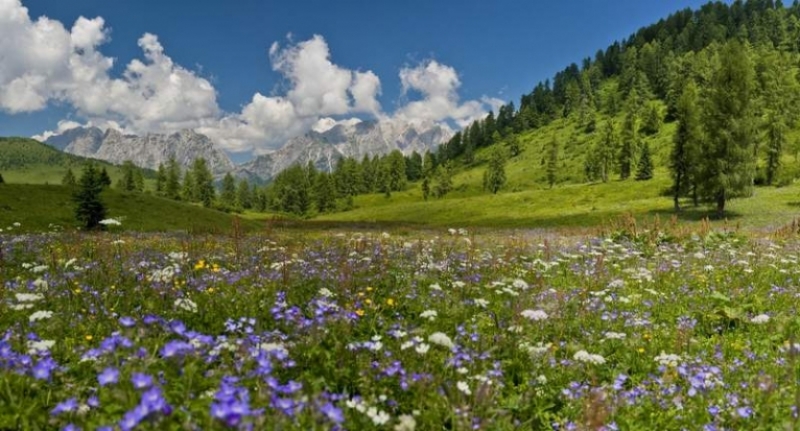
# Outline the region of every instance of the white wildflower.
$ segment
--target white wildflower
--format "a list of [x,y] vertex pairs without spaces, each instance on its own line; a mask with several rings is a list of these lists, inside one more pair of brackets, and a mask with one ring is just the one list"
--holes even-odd
[[526,309],[521,312],[522,317],[526,318],[533,321],[542,321],[548,319],[548,315],[545,311],[541,310],[534,310]]
[[426,354],[429,350],[430,349],[430,345],[425,343],[420,343],[415,348],[415,350],[418,354],[422,355]]
[[621,340],[626,338],[626,334],[625,333],[621,333],[613,332],[609,331],[604,334],[604,339],[607,340]]
[[405,341],[405,342],[401,344],[400,348],[402,349],[400,350],[406,350],[414,346],[414,342],[410,341]]
[[523,342],[518,346],[521,350],[525,351],[534,356],[540,356],[548,352],[552,347],[552,343],[542,344],[544,343],[540,342],[535,345],[533,345],[528,342]]
[[367,416],[371,419],[374,425],[378,426],[383,425],[389,422],[391,418],[388,413],[381,410],[379,410],[375,407],[371,407],[366,411]]
[[49,283],[45,280],[40,277],[35,280],[34,279],[33,285],[34,287],[40,290],[47,290],[49,287]]
[[521,279],[515,279],[512,284],[513,287],[521,290],[525,290],[529,289],[529,287],[528,283]]
[[394,427],[394,431],[415,431],[416,426],[416,422],[413,416],[409,415],[400,415],[398,418],[399,423]]
[[174,306],[184,311],[195,313],[198,311],[198,307],[196,303],[190,299],[186,298],[179,298],[174,301]]
[[320,288],[318,292],[319,295],[327,298],[331,298],[335,295],[327,288],[323,287],[324,288]]
[[489,301],[482,298],[479,298],[474,300],[475,305],[482,308],[486,308],[489,304]]
[[510,325],[507,330],[512,333],[514,333],[518,334],[524,332],[524,328],[522,326],[518,325]]
[[442,289],[442,288],[438,283],[434,283],[429,286],[431,290],[441,291]]
[[458,288],[462,288],[466,286],[466,285],[467,284],[462,281],[456,281],[452,283],[454,287]]
[[34,341],[30,340],[27,342],[28,352],[30,354],[34,354],[48,351],[54,346],[55,342],[54,340],[44,340]]
[[756,324],[764,324],[770,321],[770,316],[766,314],[760,314],[750,319],[750,322]]
[[41,310],[35,312],[29,316],[29,321],[31,322],[35,322],[40,320],[44,320],[48,319],[52,317],[53,313],[52,311],[45,311]]
[[49,266],[45,265],[37,265],[39,266],[35,266],[30,270],[34,273],[41,273],[47,270]]
[[428,337],[428,341],[433,344],[436,344],[446,348],[451,349],[455,346],[453,342],[449,336],[444,333],[440,332],[435,332]]
[[458,390],[459,390],[466,395],[471,395],[472,393],[469,387],[468,383],[467,383],[463,381],[458,381],[456,387],[457,385]]
[[580,362],[592,364],[599,365],[605,364],[606,360],[603,356],[596,354],[591,354],[584,350],[579,350],[573,357],[573,359]]
[[539,385],[543,385],[547,384],[548,380],[546,376],[542,375],[539,375],[536,379],[537,383],[541,384]]
[[672,367],[676,367],[682,358],[678,355],[672,354],[667,354],[662,351],[659,355],[654,358],[654,359],[659,365]]
[[98,222],[101,224],[105,226],[119,226],[122,224],[120,220],[112,218],[102,220]]
[[266,342],[259,345],[259,349],[266,352],[280,352],[284,354],[288,355],[288,352],[284,344],[280,343]]
[[438,312],[435,310],[427,310],[423,312],[420,315],[421,318],[426,319],[430,321],[434,321],[438,315]]
[[10,305],[10,308],[15,311],[19,311],[33,308],[34,306],[33,304],[29,303],[24,303],[20,304],[14,304]]
[[459,374],[465,374],[469,373],[469,370],[465,367],[460,367],[456,369],[456,372]]
[[39,294],[21,293],[15,293],[15,299],[20,303],[30,302],[34,302],[44,299],[43,295]]

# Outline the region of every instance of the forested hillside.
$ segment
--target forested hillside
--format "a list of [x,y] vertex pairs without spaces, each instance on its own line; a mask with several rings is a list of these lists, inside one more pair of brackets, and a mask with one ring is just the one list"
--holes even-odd
[[396,192],[415,190],[419,200],[543,189],[568,184],[616,181],[641,181],[669,177],[669,182],[657,192],[672,197],[676,206],[709,203],[721,213],[730,198],[750,196],[754,185],[787,185],[797,177],[798,140],[796,131],[799,91],[797,76],[800,59],[800,6],[766,0],[709,3],[698,10],[682,10],[556,73],[552,79],[537,84],[531,92],[462,130],[434,153],[372,160],[342,160],[331,175],[316,172],[312,167],[298,166],[283,173],[267,192],[269,207],[306,215],[370,204],[371,200],[352,199],[362,193],[380,193],[389,198]]

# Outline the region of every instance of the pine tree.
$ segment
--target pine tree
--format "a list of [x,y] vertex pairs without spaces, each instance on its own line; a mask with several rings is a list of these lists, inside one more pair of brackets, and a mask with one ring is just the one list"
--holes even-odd
[[662,126],[662,117],[661,110],[656,102],[650,102],[646,109],[643,123],[640,130],[644,134],[650,136],[657,134]]
[[495,194],[503,187],[506,182],[506,178],[505,167],[506,157],[503,150],[499,147],[495,147],[492,152],[490,157],[486,171],[484,173],[483,182],[484,188],[494,194]]
[[635,180],[639,181],[648,180],[652,179],[653,175],[653,168],[650,151],[648,142],[642,146],[641,154],[637,165],[637,169],[635,177]]
[[220,196],[220,202],[225,208],[231,209],[236,206],[236,186],[235,181],[233,177],[229,171],[223,178]]
[[431,193],[430,180],[429,176],[425,176],[422,181],[421,184],[421,189],[422,195],[424,200],[427,201]]
[[187,170],[184,174],[180,194],[183,201],[190,202],[197,202],[197,194],[195,186],[195,182],[193,178],[191,170]]
[[94,229],[101,227],[100,222],[106,217],[106,210],[100,196],[104,188],[100,174],[93,162],[85,165],[85,166],[77,188],[73,195],[73,200],[76,204],[75,213],[76,219],[80,222],[82,226],[88,230]]
[[5,181],[1,173],[0,174],[0,184],[5,184]]
[[215,190],[213,184],[213,176],[209,168],[205,159],[201,157],[194,160],[192,168],[192,173],[191,177],[193,181],[197,200],[202,203],[204,207],[208,208],[213,205],[215,198]]
[[166,178],[164,192],[167,198],[175,200],[179,200],[181,196],[180,195],[181,188],[180,184],[181,170],[174,156],[169,159],[166,170]]
[[548,156],[546,166],[546,174],[549,187],[551,188],[555,185],[558,167],[559,150],[559,146],[558,142],[554,136],[548,147]]
[[704,147],[703,161],[702,196],[705,201],[715,203],[718,216],[723,216],[726,203],[731,198],[750,195],[755,175],[755,128],[753,100],[755,87],[754,70],[747,47],[735,40],[726,43],[717,57],[707,100],[708,105],[705,111],[704,123],[708,136],[708,141]]
[[600,140],[594,149],[595,153],[593,156],[596,160],[597,168],[599,172],[599,177],[603,182],[607,182],[612,170],[614,158],[618,145],[618,139],[613,121],[609,119]]
[[135,173],[137,169],[133,162],[129,160],[125,160],[121,168],[122,170],[122,177],[118,183],[118,187],[122,190],[128,192],[132,192],[137,190],[136,174]]
[[453,186],[452,179],[452,172],[448,163],[437,166],[434,173],[433,194],[436,198],[442,198],[451,191]]
[[702,139],[701,113],[699,103],[699,91],[697,85],[691,80],[686,85],[676,104],[675,116],[678,123],[673,142],[669,165],[673,180],[672,190],[675,210],[680,211],[680,197],[691,193],[696,197],[697,186],[700,179],[699,175],[701,166],[700,154]]
[[508,149],[511,157],[515,157],[521,154],[522,150],[521,146],[520,141],[517,135],[511,135],[507,140]]
[[138,192],[143,192],[145,187],[144,181],[144,177],[141,169],[137,168],[135,168],[134,172],[134,176],[135,190]]
[[251,188],[247,180],[242,178],[237,185],[236,200],[236,207],[242,210],[251,209],[253,206],[253,196]]
[[318,213],[326,213],[335,210],[336,206],[336,193],[333,180],[330,174],[324,172],[317,175],[315,185],[315,200]]
[[391,191],[400,191],[404,190],[407,184],[405,159],[399,150],[393,150],[388,156],[390,187]]
[[157,171],[156,180],[156,194],[159,196],[165,196],[165,189],[167,177],[166,169],[163,163],[159,163]]
[[630,109],[626,115],[622,130],[621,143],[618,158],[618,162],[620,175],[620,179],[624,180],[630,177],[634,160],[634,155],[637,151],[639,146],[638,139],[638,119],[634,110]]
[[68,187],[73,187],[76,185],[77,181],[73,172],[71,168],[68,168],[67,172],[65,174],[62,179],[61,184]]
[[111,179],[105,167],[103,167],[103,168],[100,172],[99,180],[103,186],[104,187],[110,187],[112,183]]

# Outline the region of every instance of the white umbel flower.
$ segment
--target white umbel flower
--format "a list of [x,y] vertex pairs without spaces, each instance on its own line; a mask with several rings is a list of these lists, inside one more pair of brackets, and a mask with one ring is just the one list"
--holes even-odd
[[468,383],[467,383],[463,381],[458,381],[456,387],[457,385],[458,390],[465,394],[466,395],[471,395],[472,393]]
[[53,313],[52,311],[45,311],[41,310],[35,312],[29,316],[29,321],[31,322],[35,322],[40,320],[44,320],[48,319],[52,317]]
[[174,303],[175,307],[188,312],[195,313],[198,311],[198,307],[196,303],[190,299],[186,298],[177,298]]
[[439,345],[446,348],[451,349],[455,346],[453,342],[449,336],[444,333],[440,332],[435,332],[428,337],[428,341],[433,344]]
[[770,318],[771,317],[766,314],[760,314],[750,319],[750,322],[754,324],[764,324],[769,322]]
[[535,310],[526,309],[521,312],[522,317],[534,321],[540,321],[547,320],[549,316],[545,311],[539,309]]
[[678,355],[674,354],[667,354],[662,351],[659,355],[654,358],[654,359],[659,365],[671,367],[676,367],[682,358]]
[[596,354],[591,354],[584,350],[579,350],[572,358],[577,361],[590,364],[599,365],[605,364],[606,360],[603,356]]

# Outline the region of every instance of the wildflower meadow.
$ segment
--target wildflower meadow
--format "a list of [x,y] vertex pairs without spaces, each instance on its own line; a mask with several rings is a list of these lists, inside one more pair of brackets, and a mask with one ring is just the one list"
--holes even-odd
[[800,241],[793,238],[769,238],[710,232],[673,238],[668,236],[541,237],[449,231],[384,233],[255,234],[248,236],[112,233],[19,233],[25,226],[3,231],[0,244],[0,429],[196,430],[205,429],[304,430],[747,430],[798,430],[800,330]]

